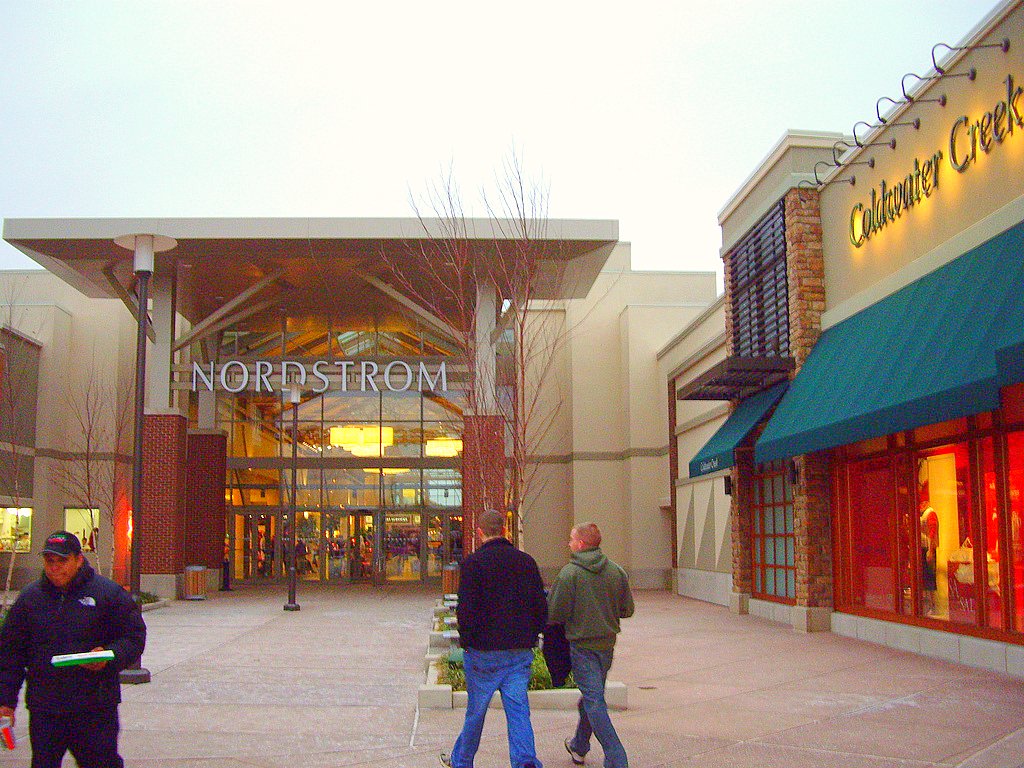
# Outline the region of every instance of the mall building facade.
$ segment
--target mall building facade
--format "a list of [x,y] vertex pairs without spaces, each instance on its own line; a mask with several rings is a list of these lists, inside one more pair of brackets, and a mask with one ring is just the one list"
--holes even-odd
[[[289,552],[294,514],[298,578],[321,582],[440,580],[442,569],[472,549],[475,516],[486,506],[505,506],[515,453],[509,421],[524,412],[527,472],[520,524],[510,515],[516,537],[551,577],[566,560],[569,528],[577,521],[596,520],[606,533],[606,547],[641,586],[668,586],[672,528],[663,497],[669,450],[664,429],[667,413],[655,351],[716,299],[714,273],[635,272],[615,221],[545,221],[544,236],[531,238],[527,339],[517,338],[511,308],[524,295],[496,265],[522,245],[498,221],[468,221],[464,238],[445,237],[445,223],[405,219],[7,219],[3,237],[47,269],[0,273],[3,310],[0,385],[6,418],[0,441],[3,558],[15,558],[16,585],[34,577],[45,533],[60,527],[77,532],[104,571],[127,584],[133,543],[138,545],[142,589],[167,596],[179,592],[187,566],[204,566],[211,589],[219,582],[224,561],[233,580],[256,583],[281,581]],[[133,411],[138,329],[135,289],[150,257],[140,515],[133,514]]]
[[825,629],[925,654],[1024,676],[1024,8],[1019,1],[1000,4],[960,45],[936,45],[928,72],[905,76],[898,96],[879,99],[878,112],[846,134],[787,133],[721,212],[726,296],[658,352],[675,412],[671,423],[677,590],[811,631]]

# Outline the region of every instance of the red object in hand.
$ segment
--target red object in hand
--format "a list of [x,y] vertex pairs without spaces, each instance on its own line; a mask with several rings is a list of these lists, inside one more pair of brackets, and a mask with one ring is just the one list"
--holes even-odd
[[15,749],[16,744],[14,735],[12,729],[12,719],[8,717],[2,717],[0,720],[0,739],[7,750],[11,750]]

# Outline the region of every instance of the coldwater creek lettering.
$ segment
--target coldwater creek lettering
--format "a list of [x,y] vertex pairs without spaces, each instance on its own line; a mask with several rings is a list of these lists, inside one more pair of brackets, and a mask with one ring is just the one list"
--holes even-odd
[[877,190],[872,188],[869,201],[856,203],[851,210],[849,225],[849,236],[852,246],[859,248],[870,238],[939,188],[942,159],[947,158],[952,169],[961,174],[978,161],[980,148],[985,154],[1013,135],[1016,129],[1024,130],[1024,120],[1020,101],[1024,88],[1016,85],[1011,73],[1005,80],[1006,96],[995,104],[993,108],[973,121],[966,115],[959,116],[953,123],[949,134],[948,154],[938,150],[925,159],[915,158],[913,168],[900,180],[894,182],[882,180]]

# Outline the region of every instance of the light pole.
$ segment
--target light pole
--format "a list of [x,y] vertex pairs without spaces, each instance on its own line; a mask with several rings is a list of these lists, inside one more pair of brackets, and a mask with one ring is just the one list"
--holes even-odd
[[138,542],[142,504],[142,477],[144,409],[145,399],[147,339],[146,328],[148,321],[148,284],[154,268],[153,236],[141,235],[135,238],[134,271],[137,278],[138,306],[134,424],[132,503],[132,540],[130,568],[130,591],[137,599],[141,590],[141,549]]
[[286,611],[299,611],[300,607],[296,600],[296,575],[297,511],[297,456],[298,434],[298,408],[301,397],[301,392],[297,385],[293,384],[289,391],[289,401],[292,407],[292,451],[291,484],[290,528],[288,536],[288,601],[282,608]]
[[[141,590],[141,548],[139,543],[142,500],[143,431],[146,381],[146,351],[148,315],[148,282],[154,270],[155,253],[173,248],[178,243],[172,238],[155,236],[151,234],[135,234],[115,238],[115,244],[134,252],[133,270],[137,278],[137,338],[134,425],[132,502],[130,578],[130,590],[133,597],[137,600]],[[150,671],[142,667],[141,661],[133,667],[123,670],[120,674],[121,681],[127,683],[149,683],[151,678]]]

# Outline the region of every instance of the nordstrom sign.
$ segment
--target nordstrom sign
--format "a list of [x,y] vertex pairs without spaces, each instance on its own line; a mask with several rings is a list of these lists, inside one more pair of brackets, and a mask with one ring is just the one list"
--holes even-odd
[[205,365],[193,361],[191,384],[192,391],[214,391],[217,386],[223,391],[236,393],[248,390],[270,393],[288,388],[292,382],[299,387],[309,387],[313,393],[320,394],[331,388],[333,378],[336,390],[365,392],[448,391],[446,362],[431,363],[395,359],[385,363],[369,360],[320,360],[310,363],[295,361],[271,361],[261,360],[249,363],[238,360],[225,361],[217,369],[212,362]]

